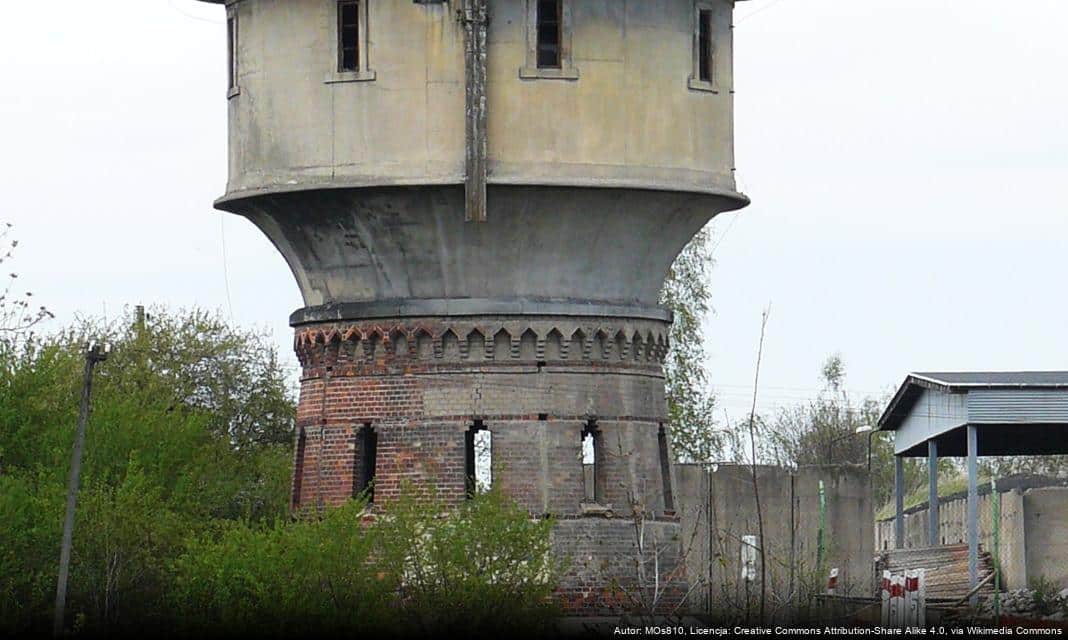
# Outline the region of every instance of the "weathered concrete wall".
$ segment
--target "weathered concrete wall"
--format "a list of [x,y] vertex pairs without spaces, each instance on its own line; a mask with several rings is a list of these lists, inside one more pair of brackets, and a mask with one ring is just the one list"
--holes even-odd
[[[336,303],[365,303],[347,317],[453,314],[449,307],[409,311],[399,301],[459,301],[478,313],[530,313],[515,301],[575,301],[655,307],[663,280],[678,252],[712,215],[728,207],[727,200],[715,196],[635,190],[490,186],[487,223],[465,224],[462,186],[337,189],[247,198],[221,205],[247,217],[269,237],[288,262],[308,306]],[[544,308],[543,314],[574,313],[574,310]],[[388,301],[386,308],[370,309],[366,302]],[[485,302],[513,303],[510,308],[499,308]],[[628,315],[627,311],[606,311],[607,315]]]
[[[493,0],[488,38],[489,183],[654,188],[702,192],[734,191],[732,15],[733,1],[708,0],[715,11],[715,83],[706,90],[692,89],[695,13],[694,0],[567,0],[571,73],[564,79],[524,75],[529,47],[528,0]],[[408,0],[368,0],[366,72],[352,82],[336,73],[336,0],[245,0],[232,6],[238,20],[238,93],[230,98],[230,195],[263,190],[401,184],[459,184],[463,179],[465,150],[463,32],[456,18],[456,3],[418,4]]]
[[1041,578],[1054,581],[1061,587],[1068,587],[1068,487],[1049,487],[1031,490],[1023,495],[1024,511],[1024,522],[1026,541],[1026,558],[1029,577],[1035,579]]
[[[873,558],[873,507],[869,477],[866,468],[852,465],[802,467],[798,472],[795,481],[795,497],[797,501],[799,557],[809,566],[815,566],[816,550],[813,544],[819,528],[818,482],[822,480],[825,486],[828,534],[826,541],[827,566],[840,568],[840,584],[843,591],[869,593]],[[825,586],[826,576],[820,576],[820,586]]]
[[[872,536],[872,506],[866,469],[850,466],[804,467],[795,474],[778,467],[758,466],[757,478],[764,521],[767,584],[770,600],[777,603],[789,600],[790,593],[803,593],[825,588],[827,570],[838,566],[842,592],[867,593],[871,586]],[[749,465],[717,465],[714,470],[706,465],[676,465],[676,489],[683,528],[687,569],[691,582],[701,580],[708,586],[695,590],[690,603],[692,608],[719,613],[744,611],[747,601],[752,608],[759,600],[759,584],[749,584],[741,580],[741,538],[746,535],[758,535],[759,528]],[[819,518],[818,481],[824,481],[827,508],[826,571],[817,571]],[[776,606],[782,616],[794,613]]]

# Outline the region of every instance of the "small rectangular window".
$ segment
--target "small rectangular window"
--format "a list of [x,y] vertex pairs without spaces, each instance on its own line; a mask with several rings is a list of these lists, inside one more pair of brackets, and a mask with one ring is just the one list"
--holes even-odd
[[338,3],[338,71],[343,72],[357,72],[360,68],[359,32],[360,28],[359,19],[359,0],[345,0]]
[[537,11],[537,68],[561,68],[562,20],[562,13],[561,0],[538,0]]
[[699,25],[698,50],[699,79],[704,82],[713,82],[714,43],[712,35],[713,19],[712,11],[708,10],[700,10],[699,15]]

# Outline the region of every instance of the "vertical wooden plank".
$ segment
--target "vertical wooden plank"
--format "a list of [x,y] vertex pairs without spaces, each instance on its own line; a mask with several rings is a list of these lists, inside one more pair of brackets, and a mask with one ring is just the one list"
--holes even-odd
[[1000,542],[1001,518],[1001,497],[997,488],[996,479],[991,479],[991,494],[993,517],[992,515],[993,537],[993,552],[992,557],[994,576],[994,611],[996,624],[1000,624],[1000,609],[1001,573]]
[[932,547],[940,545],[939,528],[939,508],[938,485],[938,450],[936,441],[932,438],[928,443],[929,500],[928,505],[928,544]]
[[903,459],[900,455],[895,457],[895,549],[901,549],[905,548],[904,503],[904,474]]
[[[977,511],[978,501],[977,478],[978,473],[977,464],[977,430],[975,426],[967,425],[967,461],[968,483],[967,516],[968,559],[969,585],[973,589],[978,583],[978,532]],[[971,596],[970,602],[973,607],[978,603],[978,594]]]
[[890,570],[884,570],[881,582],[881,624],[883,628],[889,628],[891,624],[891,603],[892,575]]
[[486,0],[463,0],[463,19],[465,28],[466,132],[465,221],[485,222],[487,218],[487,134],[486,130],[487,112],[486,82],[487,56],[486,46],[488,14]]
[[920,583],[916,592],[916,626],[922,628],[927,626],[927,568],[916,568],[916,578]]

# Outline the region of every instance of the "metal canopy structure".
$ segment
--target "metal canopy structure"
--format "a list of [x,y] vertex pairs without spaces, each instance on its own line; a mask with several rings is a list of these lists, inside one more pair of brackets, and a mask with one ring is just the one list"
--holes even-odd
[[968,532],[970,581],[973,589],[978,582],[977,461],[978,456],[1047,455],[1068,454],[1068,371],[1050,372],[967,372],[913,373],[908,376],[879,420],[879,430],[895,432],[895,546],[902,549],[904,540],[904,479],[903,458],[928,456],[929,470],[929,545],[938,546],[938,509],[937,468],[938,456],[967,457],[968,481]]

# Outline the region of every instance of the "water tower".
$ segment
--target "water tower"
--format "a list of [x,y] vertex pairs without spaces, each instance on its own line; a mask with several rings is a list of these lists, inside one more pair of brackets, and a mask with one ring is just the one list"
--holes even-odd
[[213,0],[226,8],[228,40],[229,182],[216,207],[248,218],[272,241],[292,269],[306,306],[291,315],[302,373],[292,495],[294,510],[326,509],[372,487],[375,502],[389,501],[407,481],[457,503],[472,493],[482,460],[490,461],[493,482],[528,508],[533,517],[556,516],[555,546],[574,561],[562,591],[567,607],[590,612],[610,608],[609,574],[626,581],[633,566],[621,561],[635,547],[631,512],[643,512],[651,534],[668,541],[677,533],[663,372],[671,315],[657,304],[658,293],[676,254],[714,215],[747,205],[734,183],[731,0]]

